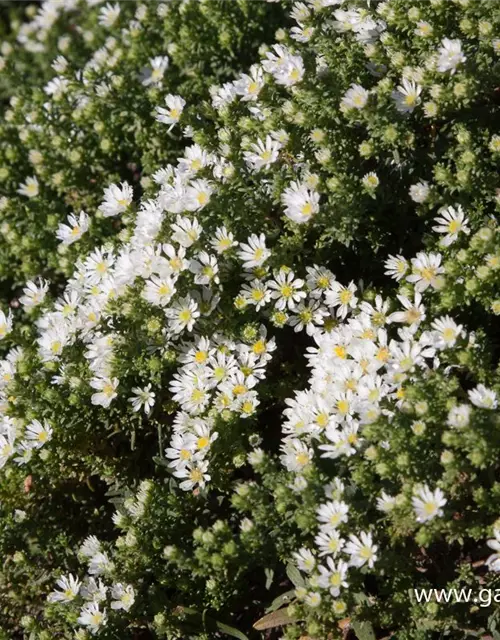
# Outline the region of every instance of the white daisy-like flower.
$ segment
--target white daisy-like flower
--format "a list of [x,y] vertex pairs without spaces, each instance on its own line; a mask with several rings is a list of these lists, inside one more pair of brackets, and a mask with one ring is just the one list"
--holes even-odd
[[482,384],[478,384],[476,388],[473,389],[468,392],[469,398],[474,405],[480,408],[492,410],[497,408],[498,405],[497,400],[497,396],[494,390],[489,389]]
[[39,193],[39,184],[37,179],[34,175],[33,177],[28,177],[25,182],[20,184],[17,193],[18,193],[27,197],[30,198],[36,197]]
[[56,237],[65,245],[70,245],[79,240],[88,229],[90,220],[88,215],[83,211],[81,211],[78,216],[71,214],[67,217],[68,224],[60,223],[56,232]]
[[416,517],[417,522],[424,523],[436,517],[442,516],[443,512],[442,508],[447,502],[441,489],[437,488],[433,491],[426,485],[422,486],[412,498],[412,503]]
[[415,202],[421,204],[427,200],[430,192],[430,188],[427,181],[419,181],[418,183],[411,185],[409,191],[411,199]]
[[168,108],[160,107],[156,108],[157,115],[155,119],[159,122],[170,125],[169,131],[178,123],[182,115],[186,102],[183,98],[177,95],[169,94],[165,97],[165,103]]
[[416,290],[420,292],[424,291],[430,286],[433,288],[438,288],[441,282],[440,276],[444,273],[444,269],[441,265],[442,256],[440,254],[419,252],[416,257],[412,259],[412,273],[406,278],[408,282],[414,283]]
[[143,388],[137,387],[132,388],[133,396],[129,398],[129,402],[131,402],[134,412],[137,412],[144,408],[144,413],[149,414],[155,402],[155,393],[151,391],[152,384],[150,383]]
[[358,84],[352,84],[341,100],[341,108],[349,110],[350,109],[355,109],[359,110],[363,109],[366,105],[368,100],[369,95],[368,91]]
[[108,28],[113,27],[119,17],[120,13],[120,7],[118,3],[112,6],[109,2],[106,6],[102,7],[99,13],[99,24]]
[[53,431],[49,424],[46,422],[42,423],[36,419],[27,425],[25,435],[27,445],[35,449],[41,448],[43,446],[51,439]]
[[493,532],[494,538],[488,540],[487,545],[495,552],[491,555],[490,555],[486,561],[486,565],[493,571],[498,572],[500,571],[500,529],[495,528]]
[[367,564],[369,568],[373,567],[377,557],[376,553],[378,548],[373,542],[371,533],[363,532],[358,536],[351,534],[344,548],[344,552],[350,555],[350,559],[349,564],[356,567],[360,567]]
[[458,66],[466,61],[466,58],[462,51],[461,41],[458,39],[453,39],[443,38],[441,45],[438,51],[437,67],[438,71],[443,72],[449,71],[452,75],[455,72]]
[[266,246],[266,238],[264,234],[257,235],[253,234],[248,238],[247,243],[241,243],[238,252],[238,257],[243,263],[244,269],[252,269],[256,267],[260,267],[271,255],[271,251]]
[[397,110],[401,113],[411,113],[420,102],[420,96],[422,89],[422,87],[413,81],[406,78],[403,78],[401,83],[392,94],[392,97],[395,101]]
[[457,240],[459,234],[463,233],[467,235],[471,232],[467,225],[468,221],[461,205],[457,205],[456,207],[450,206],[439,211],[440,215],[434,219],[437,225],[433,227],[433,230],[439,233],[446,234],[440,242],[441,245],[447,247]]
[[54,590],[48,597],[48,602],[58,602],[67,603],[73,601],[79,593],[81,582],[71,574],[66,575],[68,576],[61,575],[56,584],[60,590]]

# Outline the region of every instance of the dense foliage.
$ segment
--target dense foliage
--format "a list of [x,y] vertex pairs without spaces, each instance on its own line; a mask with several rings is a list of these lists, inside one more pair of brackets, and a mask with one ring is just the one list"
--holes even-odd
[[[497,638],[500,541],[498,316],[500,312],[499,153],[500,9],[486,0],[383,2],[315,0],[296,3],[280,18],[281,4],[170,3],[153,13],[129,3],[81,8],[81,22],[99,46],[82,65],[57,60],[50,101],[35,84],[12,101],[2,136],[13,136],[12,122],[23,131],[9,161],[4,220],[5,277],[15,284],[28,277],[14,315],[4,307],[0,452],[2,466],[0,547],[5,559],[0,579],[4,637],[59,638],[332,638]],[[223,67],[215,42],[264,39],[272,14],[277,44],[261,47],[243,73],[236,44],[232,64]],[[166,52],[178,61],[154,76],[165,84],[151,89],[152,68],[138,81],[142,68],[165,53],[164,33],[212,63],[206,79],[179,45]],[[414,589],[471,588],[477,601],[418,602]],[[49,201],[54,221],[40,225],[21,215],[22,207],[46,208]],[[41,152],[35,187],[20,156],[34,149]],[[108,40],[116,6],[134,22]],[[246,31],[233,11],[256,11]],[[64,127],[76,145],[52,144]]]

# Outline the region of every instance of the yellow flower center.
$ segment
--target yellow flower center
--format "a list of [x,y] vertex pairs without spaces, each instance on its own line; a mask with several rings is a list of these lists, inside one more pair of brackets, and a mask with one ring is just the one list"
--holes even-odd
[[262,339],[258,341],[252,346],[252,350],[256,355],[260,355],[266,351],[266,345],[265,341]]
[[302,452],[296,455],[296,462],[301,466],[305,466],[309,461],[309,457],[307,453],[303,452]]
[[199,449],[202,449],[208,446],[210,441],[209,440],[207,437],[203,436],[199,438],[197,442],[197,445]]
[[340,293],[339,297],[341,304],[345,305],[349,303],[351,300],[353,295],[351,291],[347,289],[343,289]]
[[192,314],[190,310],[188,309],[184,309],[179,313],[179,317],[180,321],[184,323],[188,323],[191,319],[192,318]]

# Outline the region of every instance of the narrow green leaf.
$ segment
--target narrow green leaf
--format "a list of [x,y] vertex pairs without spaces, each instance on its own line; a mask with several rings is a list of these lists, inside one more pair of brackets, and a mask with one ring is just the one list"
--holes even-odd
[[286,568],[286,573],[288,577],[295,587],[305,587],[305,582],[299,571],[293,564],[289,563]]
[[273,600],[270,606],[266,609],[266,613],[270,613],[278,609],[285,604],[291,603],[294,598],[295,592],[293,589],[282,594]]
[[223,633],[232,637],[236,638],[240,640],[248,640],[247,636],[237,629],[226,624],[216,621],[217,628]]
[[274,575],[274,571],[275,570],[266,568],[264,569],[266,578],[266,579],[265,587],[268,591],[271,586],[273,579]]

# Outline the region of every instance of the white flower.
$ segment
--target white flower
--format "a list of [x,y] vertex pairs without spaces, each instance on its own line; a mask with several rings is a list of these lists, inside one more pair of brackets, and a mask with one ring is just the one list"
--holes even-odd
[[117,397],[116,389],[117,389],[119,382],[117,378],[99,377],[95,377],[90,382],[91,387],[99,391],[98,393],[94,393],[91,397],[92,404],[101,406],[107,408],[115,397]]
[[348,518],[347,514],[349,509],[348,505],[344,502],[337,500],[330,501],[320,506],[317,510],[318,520],[321,526],[322,531],[329,532],[337,528],[342,522],[347,522]]
[[51,439],[53,431],[51,427],[44,421],[43,425],[36,419],[27,425],[25,435],[27,439],[27,445],[33,448],[40,448]]
[[65,245],[70,245],[79,240],[89,227],[89,217],[85,212],[81,211],[78,218],[71,213],[68,217],[68,225],[60,223],[55,236]]
[[38,181],[36,177],[28,177],[25,182],[26,183],[21,183],[17,192],[21,195],[28,196],[26,197],[32,198],[37,196],[39,192],[39,185]]
[[91,575],[96,576],[104,574],[110,571],[114,567],[108,556],[106,552],[98,552],[90,558],[88,569],[88,573]]
[[404,296],[397,295],[398,299],[404,307],[405,311],[400,311],[390,314],[388,318],[388,322],[405,323],[411,325],[418,325],[426,318],[425,307],[421,302],[423,298],[419,292],[415,292],[414,302]]
[[189,464],[182,468],[178,469],[173,472],[173,475],[184,480],[179,484],[180,490],[190,490],[196,487],[204,488],[206,484],[210,479],[210,475],[207,473],[208,467],[208,461],[205,460],[193,465]]
[[217,284],[220,282],[218,274],[219,270],[217,259],[214,255],[210,255],[205,250],[197,254],[197,258],[190,261],[190,270],[195,276],[194,281],[196,284],[207,285],[211,284],[212,282]]
[[461,336],[463,329],[463,325],[457,325],[453,319],[449,316],[443,316],[433,321],[431,326],[435,330],[437,335],[436,346],[441,349],[453,347],[457,339]]
[[307,593],[304,600],[305,603],[312,608],[314,608],[318,607],[321,603],[321,597],[320,593],[312,591]]
[[352,84],[351,86],[343,97],[341,101],[341,107],[345,109],[363,109],[367,103],[369,94],[368,91],[358,84]]
[[500,571],[500,529],[495,528],[493,532],[495,538],[487,540],[487,545],[495,552],[486,559],[486,565],[492,570],[497,572]]
[[350,560],[350,564],[356,567],[360,567],[367,563],[369,568],[372,568],[377,558],[376,552],[378,548],[373,542],[372,537],[370,533],[362,532],[359,537],[352,534],[349,536],[349,540],[345,546],[344,551],[351,556]]
[[443,512],[442,508],[447,502],[441,489],[437,488],[432,492],[428,486],[424,485],[416,494],[412,499],[412,503],[416,516],[417,522],[424,523],[438,516],[442,516]]
[[199,239],[202,231],[202,228],[197,219],[195,218],[191,221],[188,217],[177,216],[175,223],[171,224],[171,228],[174,232],[171,239],[177,242],[186,249]]
[[79,549],[79,554],[86,558],[90,558],[100,552],[101,548],[101,543],[95,536],[91,535],[86,538],[82,544]]
[[424,21],[418,21],[415,29],[414,32],[417,36],[424,37],[428,37],[433,34],[433,29],[432,25],[428,22]]
[[243,155],[246,163],[253,169],[257,171],[274,163],[278,158],[280,149],[282,145],[277,141],[272,139],[270,135],[267,135],[264,143],[259,137],[256,143],[251,143],[251,151],[245,151]]
[[232,102],[235,98],[238,93],[236,88],[234,84],[229,82],[220,87],[214,86],[210,87],[210,95],[211,93],[213,107],[218,110],[222,109],[224,107]]
[[440,243],[443,246],[448,246],[455,242],[460,232],[462,232],[467,235],[471,232],[467,225],[468,221],[461,206],[457,204],[456,208],[450,206],[445,209],[439,210],[441,215],[434,219],[437,225],[433,227],[433,230],[437,232],[446,234]]
[[301,471],[310,464],[313,458],[313,450],[303,442],[297,439],[291,439],[284,442],[281,447],[282,454],[280,457],[282,464],[286,467],[288,471],[300,472]]
[[176,290],[175,287],[174,282],[169,276],[159,277],[161,276],[152,275],[150,279],[146,280],[144,289],[141,295],[147,301],[156,306],[164,307],[168,305]]
[[246,74],[242,74],[237,81],[234,82],[234,88],[237,94],[241,96],[243,101],[253,101],[257,100],[259,94],[264,85],[264,78],[262,68],[258,65],[253,65],[250,69],[250,75]]
[[391,511],[396,503],[396,498],[387,494],[384,490],[381,494],[377,499],[377,509],[385,513]]
[[384,265],[386,269],[385,274],[393,278],[397,281],[401,280],[405,275],[409,268],[408,261],[404,257],[400,255],[394,256],[390,255],[386,261]]
[[48,290],[49,282],[40,279],[38,285],[32,281],[27,282],[23,292],[24,295],[18,301],[27,309],[31,309],[41,304],[44,300]]
[[219,255],[224,253],[233,247],[238,246],[238,242],[234,240],[234,235],[227,230],[225,226],[217,227],[214,237],[210,241],[210,243],[213,248]]
[[135,600],[135,593],[133,587],[130,585],[125,586],[121,583],[117,583],[112,587],[111,594],[112,601],[111,604],[111,608],[115,610],[120,610],[129,611]]
[[306,573],[311,573],[316,566],[316,560],[314,556],[310,550],[304,547],[298,550],[298,552],[294,552],[293,555],[297,563],[298,568],[302,571]]
[[336,564],[331,557],[327,557],[326,561],[327,563],[327,567],[323,566],[319,566],[320,577],[318,581],[319,585],[325,588],[329,588],[330,592],[333,597],[337,597],[339,595],[341,587],[348,587],[346,579],[349,564],[339,559]]
[[104,201],[101,203],[100,208],[103,213],[104,217],[110,217],[115,216],[125,211],[132,201],[133,195],[132,187],[126,182],[121,182],[121,189],[117,184],[112,184],[104,190]]
[[474,405],[481,408],[492,410],[497,408],[497,398],[496,394],[493,390],[486,388],[483,384],[479,384],[476,388],[473,389],[468,392],[469,398]]
[[408,113],[413,111],[415,107],[419,104],[422,87],[414,82],[405,78],[402,79],[402,84],[397,87],[397,90],[392,93],[392,97],[395,101],[397,110],[402,113]]
[[260,266],[271,256],[271,251],[266,246],[266,239],[264,234],[257,235],[253,233],[247,240],[248,244],[240,243],[240,247],[238,254],[239,259],[243,261],[243,265],[245,269],[252,269]]
[[257,310],[268,304],[271,298],[271,293],[266,283],[256,279],[247,284],[243,285],[240,295],[243,297],[247,304],[254,305]]
[[411,185],[409,190],[410,196],[413,201],[418,203],[422,203],[426,201],[428,197],[430,192],[430,188],[428,182],[424,181],[419,181],[418,183]]
[[430,286],[434,288],[438,287],[440,283],[440,275],[444,273],[444,269],[441,265],[441,254],[419,252],[416,257],[412,259],[412,274],[406,277],[408,282],[415,283],[416,290],[420,292],[424,291]]
[[197,319],[200,315],[196,301],[188,297],[184,297],[177,300],[171,308],[166,309],[166,315],[168,319],[169,328],[175,333],[179,333],[186,329],[187,331],[191,331]]
[[7,317],[2,310],[0,310],[0,340],[4,339],[8,334],[12,331],[13,321],[12,311],[10,309]]
[[113,26],[117,20],[120,14],[120,8],[119,4],[111,5],[109,2],[106,6],[101,8],[99,15],[99,24],[109,28]]
[[137,387],[132,388],[132,392],[135,396],[130,397],[128,401],[132,403],[132,407],[135,412],[137,412],[144,408],[145,413],[148,414],[153,406],[155,402],[155,393],[151,391],[151,383],[143,388]]
[[329,531],[324,531],[319,533],[315,538],[315,542],[319,549],[319,555],[321,556],[328,555],[337,556],[344,546],[345,541],[340,536],[337,530],[333,530]]
[[375,172],[369,172],[363,176],[362,181],[363,186],[368,190],[372,191],[378,187],[380,183],[380,180]]
[[441,45],[438,51],[437,69],[441,72],[449,71],[453,74],[455,72],[458,65],[465,62],[466,58],[462,52],[461,41],[457,39],[452,40],[447,38],[443,38]]
[[319,210],[319,194],[313,190],[309,190],[305,185],[297,182],[292,182],[284,191],[282,195],[282,201],[285,206],[285,215],[295,222],[300,223],[308,222]]
[[177,95],[169,94],[165,97],[165,104],[167,105],[167,109],[158,106],[156,109],[157,114],[156,119],[159,122],[170,125],[169,132],[173,127],[174,125],[178,123],[182,115],[186,102],[183,98]]
[[202,209],[209,203],[213,190],[212,183],[204,179],[192,181],[190,185],[186,190],[186,208],[190,211],[197,211]]
[[463,404],[452,407],[449,412],[447,420],[447,424],[455,428],[462,428],[468,426],[470,418],[471,408],[468,404]]
[[78,595],[81,584],[81,582],[71,574],[67,576],[61,575],[55,584],[59,587],[60,591],[54,590],[48,597],[48,602],[60,602],[64,603],[71,602]]
[[352,281],[346,288],[335,280],[329,289],[325,294],[325,303],[329,306],[334,307],[338,307],[336,313],[337,317],[341,318],[345,318],[348,312],[356,307],[358,298],[354,295],[357,290],[357,288]]
[[149,75],[143,79],[142,84],[145,86],[153,85],[158,86],[162,84],[163,79],[165,71],[168,68],[169,60],[167,56],[158,56],[150,60],[151,69]]
[[5,435],[0,434],[0,469],[5,465],[8,460],[14,453],[15,431],[9,429]]
[[91,602],[82,606],[80,614],[77,620],[78,623],[88,628],[92,634],[96,634],[101,628],[106,625],[107,621],[106,611],[100,611],[98,602]]
[[306,292],[301,289],[305,284],[302,279],[295,279],[294,272],[281,269],[274,279],[268,282],[268,285],[271,290],[271,298],[276,300],[276,308],[281,310],[285,309],[294,310],[299,302],[306,297]]

